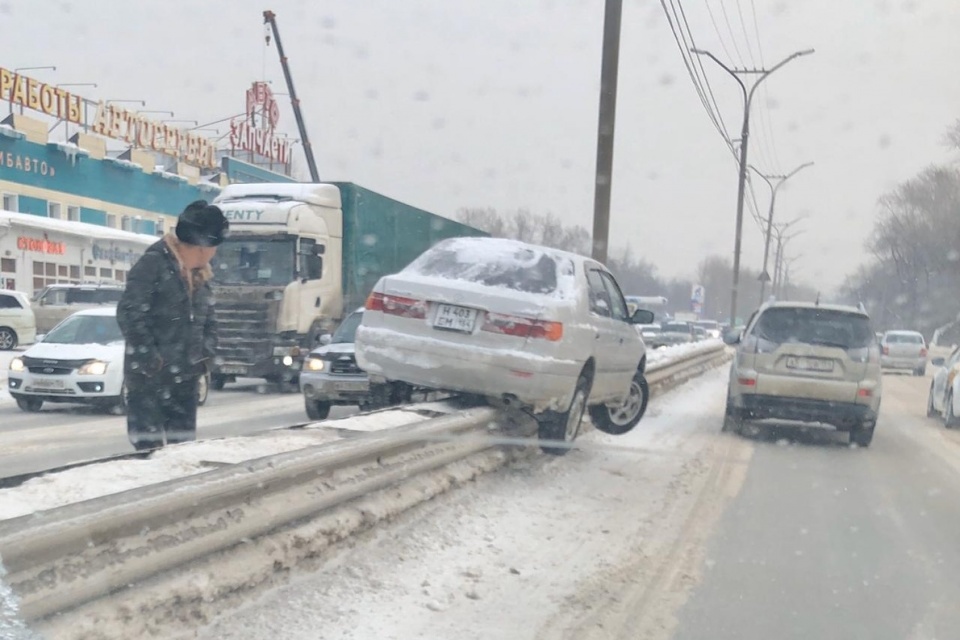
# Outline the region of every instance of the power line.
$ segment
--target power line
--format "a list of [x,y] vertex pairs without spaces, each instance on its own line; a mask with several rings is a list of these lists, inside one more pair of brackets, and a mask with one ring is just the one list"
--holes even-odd
[[737,10],[740,23],[744,35],[747,51],[752,65],[756,66],[756,60],[754,57],[752,48],[750,45],[750,37],[747,31],[747,28],[742,9],[741,0],[736,0]]
[[746,64],[744,59],[737,44],[735,35],[723,0],[719,0],[720,5],[726,25],[731,37],[731,41],[741,66],[745,68]]
[[713,27],[718,37],[719,42],[723,50],[726,57],[732,61],[733,57],[725,42],[715,18],[715,17],[711,8],[709,0],[704,0],[704,5],[705,5]]

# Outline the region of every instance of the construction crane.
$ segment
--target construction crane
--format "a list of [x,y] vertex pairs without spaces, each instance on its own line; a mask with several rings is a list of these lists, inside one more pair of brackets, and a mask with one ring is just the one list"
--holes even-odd
[[[264,24],[269,24],[272,30],[289,94],[301,141],[311,177],[312,183],[319,183],[320,179],[315,159],[302,114],[299,101],[294,86],[288,60],[283,49],[274,12],[267,10],[263,12]],[[269,45],[270,35],[266,34],[267,45]]]

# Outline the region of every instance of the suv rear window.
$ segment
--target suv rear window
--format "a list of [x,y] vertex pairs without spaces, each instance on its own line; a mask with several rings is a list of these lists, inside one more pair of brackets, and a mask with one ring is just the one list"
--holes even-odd
[[812,308],[784,308],[769,308],[762,313],[751,333],[761,338],[778,344],[789,343],[801,343],[840,347],[844,349],[853,349],[866,347],[874,343],[876,339],[867,317],[859,314],[835,310]]
[[[558,266],[555,258],[536,248],[515,243],[465,240],[444,241],[423,254],[406,268],[405,272],[428,276],[472,282],[491,287],[505,287],[526,293],[549,294],[556,291],[558,283]],[[568,267],[572,272],[572,264]]]
[[893,343],[914,344],[923,344],[923,339],[921,335],[915,334],[887,334],[885,337],[885,342],[889,344]]
[[95,304],[114,303],[119,302],[122,292],[120,289],[66,289],[65,304]]

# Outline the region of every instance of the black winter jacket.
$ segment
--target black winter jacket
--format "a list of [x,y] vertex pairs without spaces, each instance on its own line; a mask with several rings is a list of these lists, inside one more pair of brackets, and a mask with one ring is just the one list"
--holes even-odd
[[181,276],[179,262],[163,238],[162,239],[149,247],[128,273],[125,290],[117,306],[117,320],[126,341],[125,374],[157,376],[163,380],[175,381],[201,374],[206,360],[206,366],[212,365],[217,343],[217,337],[213,295],[207,280],[196,287],[191,298],[187,284]]

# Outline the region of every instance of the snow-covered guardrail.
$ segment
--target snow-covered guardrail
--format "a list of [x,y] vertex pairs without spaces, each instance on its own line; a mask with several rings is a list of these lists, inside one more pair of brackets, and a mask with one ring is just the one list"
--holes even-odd
[[[479,407],[361,437],[346,439],[230,465],[202,473],[75,503],[0,522],[0,558],[7,573],[4,579],[18,594],[22,618],[33,622],[61,613],[177,567],[194,562],[313,517],[368,494],[415,479],[420,474],[442,471],[457,461],[490,451],[504,452],[502,437],[490,438],[491,433],[527,436],[533,432],[529,423],[510,423],[510,417],[492,408]],[[653,357],[646,374],[655,393],[694,376],[728,358],[728,352],[720,342],[710,342],[677,353]],[[426,500],[436,493],[422,492],[414,500]],[[357,522],[358,529],[373,522]],[[252,580],[252,573],[236,580]],[[508,458],[500,454],[499,465]]]

